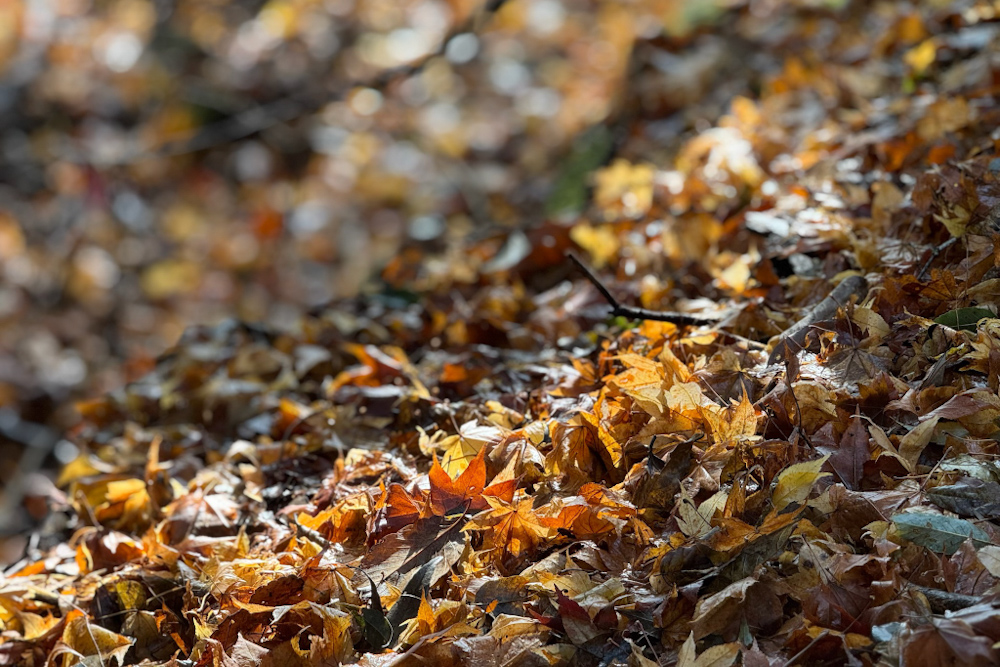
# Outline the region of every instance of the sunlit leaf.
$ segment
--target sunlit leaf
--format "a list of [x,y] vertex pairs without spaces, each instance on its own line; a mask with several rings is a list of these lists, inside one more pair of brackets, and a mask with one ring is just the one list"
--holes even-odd
[[830,457],[825,456],[814,460],[792,465],[782,471],[777,478],[777,483],[772,495],[772,502],[776,511],[780,512],[790,504],[802,504],[808,497],[817,481],[824,477],[829,476],[829,473],[821,473],[820,470]]
[[62,635],[62,641],[71,649],[84,657],[96,656],[101,661],[110,661],[122,664],[125,655],[131,647],[135,640],[118,634],[99,626],[90,623],[86,617],[77,611],[68,620]]

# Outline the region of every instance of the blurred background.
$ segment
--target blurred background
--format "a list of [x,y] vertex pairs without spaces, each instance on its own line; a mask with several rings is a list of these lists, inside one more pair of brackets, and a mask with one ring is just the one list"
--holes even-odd
[[[586,174],[610,154],[608,134],[583,131],[609,122],[620,109],[635,43],[669,34],[682,41],[695,27],[719,17],[731,2],[534,0],[0,0],[0,458],[0,484],[46,484],[32,471],[53,469],[74,456],[75,448],[59,436],[77,420],[73,402],[103,393],[143,375],[188,325],[232,318],[288,327],[301,312],[353,294],[374,282],[403,246],[439,256],[455,238],[500,236],[579,209]],[[699,75],[714,64],[711,55],[695,68],[664,64],[657,85],[671,87],[677,108],[701,87]],[[586,168],[567,171],[566,164],[583,160]]]

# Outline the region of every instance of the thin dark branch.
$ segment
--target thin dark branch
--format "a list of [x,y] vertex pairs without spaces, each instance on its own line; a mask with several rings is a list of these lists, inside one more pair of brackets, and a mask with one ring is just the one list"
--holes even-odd
[[620,316],[629,319],[669,322],[681,326],[698,326],[716,323],[721,320],[723,316],[701,315],[695,315],[670,311],[659,311],[625,305],[621,304],[586,264],[572,252],[566,252],[568,256],[599,291],[611,307],[611,315],[616,317]]
[[917,281],[923,281],[931,265],[940,254],[949,248],[959,240],[958,237],[952,237],[941,244],[933,248],[930,255],[916,275]]
[[802,348],[807,336],[813,325],[831,318],[836,315],[838,309],[847,304],[852,296],[857,296],[860,300],[868,293],[868,282],[863,276],[855,275],[845,279],[832,290],[829,295],[814,307],[803,317],[786,330],[779,341],[772,350],[768,360],[769,365],[784,361],[791,354],[797,354]]
[[613,311],[618,311],[621,307],[619,302],[596,276],[588,266],[572,252],[568,252],[567,255],[585,275],[588,279],[598,290],[611,306]]

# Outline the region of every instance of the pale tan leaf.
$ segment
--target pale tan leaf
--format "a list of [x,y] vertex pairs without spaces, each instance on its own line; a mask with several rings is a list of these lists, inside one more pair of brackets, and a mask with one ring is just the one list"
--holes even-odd
[[696,646],[693,631],[679,649],[677,667],[694,667],[697,659],[696,650]]
[[734,663],[740,652],[740,642],[730,642],[730,643],[714,646],[707,649],[699,656],[695,662],[694,667],[728,667]]
[[1000,578],[1000,546],[991,545],[987,545],[980,548],[977,552],[977,556],[980,562],[992,576]]
[[899,448],[899,456],[910,471],[915,470],[918,461],[922,452],[932,437],[939,418],[935,416],[921,423],[900,439]]
[[870,425],[868,428],[870,435],[878,447],[882,449],[884,453],[898,460],[910,473],[914,472],[913,468],[909,462],[901,456],[886,434],[883,429],[875,425]]

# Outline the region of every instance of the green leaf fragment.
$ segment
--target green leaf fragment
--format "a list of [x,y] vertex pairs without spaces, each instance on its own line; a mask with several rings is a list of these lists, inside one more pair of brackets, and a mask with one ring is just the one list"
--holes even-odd
[[971,539],[976,548],[990,544],[988,533],[969,521],[947,516],[922,512],[907,512],[894,515],[891,519],[900,537],[935,552],[953,555],[967,539]]
[[966,307],[949,311],[941,315],[934,320],[937,323],[958,330],[974,331],[979,320],[986,318],[996,318],[996,314],[992,311],[988,309],[976,307]]

